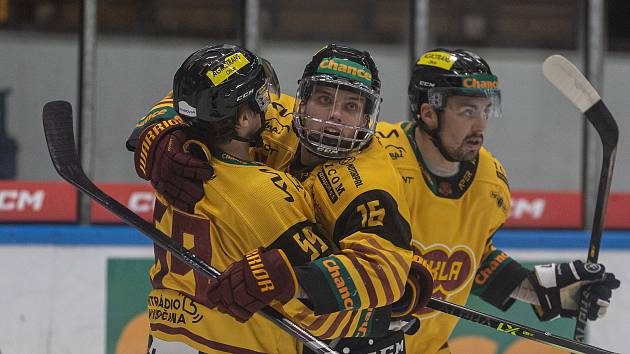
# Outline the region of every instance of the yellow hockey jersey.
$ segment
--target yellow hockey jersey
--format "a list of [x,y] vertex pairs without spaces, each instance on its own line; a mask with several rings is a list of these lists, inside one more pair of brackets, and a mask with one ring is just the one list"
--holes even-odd
[[[316,232],[310,197],[298,181],[289,175],[269,168],[261,164],[242,161],[218,150],[213,150],[211,161],[216,176],[204,184],[204,197],[195,206],[194,214],[187,214],[167,204],[161,196],[157,196],[154,218],[156,227],[212,266],[221,271],[234,262],[241,260],[246,252],[258,247],[283,248],[292,264],[303,264],[331,251],[330,247]],[[242,324],[230,317],[203,305],[209,282],[204,276],[176,259],[159,247],[155,245],[155,263],[150,272],[153,289],[148,300],[151,334],[161,339],[181,341],[205,353],[241,352],[256,353],[298,353],[301,347],[294,338],[270,324],[267,320],[256,314],[247,323]]]
[[[293,266],[299,266],[332,254],[334,246],[327,238],[321,237],[315,222],[310,194],[291,176],[258,163],[239,160],[214,148],[210,160],[216,176],[204,184],[205,197],[197,203],[193,214],[188,214],[168,205],[161,195],[157,196],[154,216],[156,227],[211,265],[221,271],[234,262],[240,260],[247,251],[260,247],[283,249]],[[148,300],[151,334],[159,339],[183,342],[205,353],[239,352],[258,353],[300,353],[302,346],[293,338],[258,315],[254,315],[246,324],[241,324],[229,316],[203,306],[209,282],[204,276],[171,256],[168,252],[155,245],[155,263],[150,272],[153,287]],[[377,332],[385,333],[389,322],[389,313],[370,308],[366,302],[355,311],[344,311],[318,316],[300,300],[294,299],[285,305],[273,304],[277,309],[315,335],[323,339],[343,337],[363,337]],[[318,267],[304,267],[300,272],[307,280],[318,277],[312,273],[323,273]],[[338,290],[338,283],[330,283],[330,292]],[[327,287],[317,284],[322,289]]]
[[[506,174],[501,164],[486,150],[482,148],[477,159],[471,162],[460,162],[460,172],[453,177],[441,178],[430,173],[424,166],[424,162],[415,142],[416,122],[388,123],[380,122],[377,126],[377,135],[401,175],[412,216],[413,247],[416,253],[420,254],[426,267],[431,271],[434,281],[434,296],[461,305],[465,305],[482,261],[495,250],[491,240],[493,235],[506,219],[511,206]],[[459,319],[427,308],[420,317],[422,327],[415,335],[406,337],[408,353],[435,353],[444,346]],[[484,281],[478,277],[476,281]]]
[[[373,140],[371,144],[358,154],[342,160],[330,160],[314,168],[304,183],[305,187],[312,193],[317,223],[339,248],[339,252],[312,262],[308,266],[322,269],[321,273],[311,272],[311,281],[305,287],[308,292],[318,294],[314,307],[328,311],[337,308],[354,309],[385,306],[398,300],[403,292],[412,257],[410,245],[411,233],[409,222],[409,209],[404,195],[402,180],[391,162],[385,158],[385,151],[378,141]],[[322,288],[321,284],[337,284],[337,291],[330,293],[331,286]]]

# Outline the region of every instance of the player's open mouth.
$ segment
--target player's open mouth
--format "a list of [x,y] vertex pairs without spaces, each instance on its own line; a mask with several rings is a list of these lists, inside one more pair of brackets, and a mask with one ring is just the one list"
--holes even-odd
[[324,133],[328,135],[340,136],[339,135],[341,134],[341,130],[340,129],[332,128],[326,128],[325,130],[324,128]]

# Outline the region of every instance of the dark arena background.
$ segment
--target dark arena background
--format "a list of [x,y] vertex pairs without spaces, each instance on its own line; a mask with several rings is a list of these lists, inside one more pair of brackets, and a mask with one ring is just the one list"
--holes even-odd
[[[605,217],[599,260],[621,280],[621,288],[615,291],[607,317],[588,323],[586,343],[617,352],[629,353],[630,273],[626,264],[630,254],[630,132],[630,2],[623,0],[479,0],[299,1],[281,0],[0,0],[0,268],[0,354],[146,353],[148,323],[146,300],[150,287],[148,271],[153,259],[153,243],[57,176],[49,157],[42,127],[42,108],[47,101],[66,100],[73,104],[81,162],[87,174],[104,191],[147,220],[152,218],[154,196],[152,186],[134,174],[133,155],[125,149],[125,141],[136,123],[171,88],[173,74],[188,55],[202,46],[223,43],[241,44],[273,62],[284,93],[294,96],[302,69],[315,51],[329,43],[345,44],[370,51],[379,67],[382,84],[381,121],[395,122],[410,119],[407,91],[410,69],[419,53],[435,47],[465,48],[484,56],[499,78],[502,100],[502,118],[489,122],[484,144],[503,164],[509,178],[512,202],[509,220],[494,237],[495,244],[526,265],[587,259],[602,160],[602,147],[597,133],[576,107],[543,77],[542,64],[548,56],[559,53],[575,63],[597,90],[619,125],[619,143]],[[557,353],[567,352],[460,319],[450,341],[452,354]],[[529,307],[520,303],[504,314],[472,296],[466,306],[571,339],[576,320],[561,319],[539,323]],[[433,266],[434,277],[450,277],[448,261]]]

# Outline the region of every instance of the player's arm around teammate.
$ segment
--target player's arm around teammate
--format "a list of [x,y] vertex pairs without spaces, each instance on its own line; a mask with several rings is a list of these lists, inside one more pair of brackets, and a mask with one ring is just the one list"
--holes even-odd
[[[175,75],[173,96],[178,115],[183,122],[181,130],[187,140],[180,142],[171,134],[164,138],[166,150],[178,143],[187,156],[193,155],[212,166],[211,177],[202,185],[203,195],[192,210],[183,210],[170,203],[161,193],[157,194],[154,220],[157,227],[209,264],[223,271],[229,284],[232,296],[219,304],[237,314],[234,319],[211,308],[217,306],[208,290],[218,282],[210,281],[177,260],[161,248],[155,246],[155,263],[150,272],[153,288],[148,300],[151,330],[150,353],[185,352],[186,348],[208,353],[225,352],[298,353],[301,347],[294,338],[267,323],[261,316],[250,317],[259,308],[269,303],[287,303],[299,293],[298,281],[292,267],[309,262],[314,258],[331,252],[332,246],[318,235],[309,195],[293,177],[251,160],[250,145],[259,138],[263,125],[263,113],[269,103],[269,78],[258,57],[238,46],[222,45],[198,50],[186,60]],[[140,136],[141,142],[153,131],[145,129]],[[238,308],[247,309],[245,315]]]
[[[246,348],[271,352],[289,352],[299,348],[294,339],[265,326],[264,320],[252,314],[267,304],[287,303],[296,318],[315,334],[323,338],[362,336],[387,329],[390,317],[378,315],[373,309],[357,312],[349,311],[318,317],[294,297],[300,292],[298,277],[291,268],[330,254],[334,246],[325,238],[320,237],[314,225],[310,197],[294,178],[251,160],[250,145],[258,139],[263,126],[261,115],[268,103],[267,76],[261,74],[256,57],[241,48],[230,46],[219,46],[198,51],[183,64],[174,81],[174,102],[166,102],[168,106],[177,107],[176,119],[182,117],[182,126],[161,139],[166,154],[176,146],[184,158],[198,157],[200,168],[211,165],[210,178],[202,185],[203,195],[191,208],[179,208],[161,194],[157,196],[155,217],[157,226],[217,268],[225,271],[219,281],[210,283],[156,246],[156,262],[150,274],[154,288],[149,298],[149,309],[152,329],[151,350],[171,352],[173,341],[208,352],[221,348],[228,351]],[[144,129],[138,139],[143,142],[148,135],[151,142],[155,141],[155,130]],[[220,75],[226,67],[239,75]],[[227,312],[237,320],[228,320],[219,311]],[[305,297],[316,299],[317,295],[311,296],[304,290]]]

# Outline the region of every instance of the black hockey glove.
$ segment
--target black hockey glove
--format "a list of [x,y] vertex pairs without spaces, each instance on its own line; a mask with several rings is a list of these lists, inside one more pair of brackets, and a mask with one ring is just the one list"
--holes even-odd
[[[569,263],[538,265],[528,274],[528,278],[538,299],[538,304],[533,305],[534,311],[541,321],[548,321],[558,316],[573,318],[577,317],[579,299],[582,287],[586,287],[590,294],[588,301],[590,303],[589,308],[588,319],[592,321],[604,316],[609,305],[613,290],[620,286],[620,281],[616,279],[613,273],[606,273],[604,265],[597,263],[587,263],[577,260]],[[520,287],[526,287],[525,283]]]

